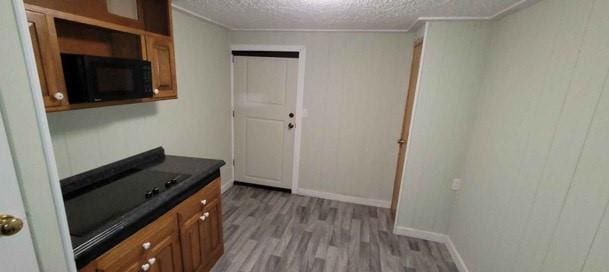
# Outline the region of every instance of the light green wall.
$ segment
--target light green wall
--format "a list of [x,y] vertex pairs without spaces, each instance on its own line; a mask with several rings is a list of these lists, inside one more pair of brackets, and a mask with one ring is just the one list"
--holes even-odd
[[450,236],[472,272],[502,272],[525,271],[560,272],[600,272],[609,270],[609,181],[609,12],[609,0],[546,0],[494,23],[488,64],[484,74],[480,100],[476,105],[476,119],[472,132],[464,169],[464,190],[458,193],[449,231]]
[[227,164],[231,161],[230,84],[229,51],[228,33],[226,29],[174,10],[173,16],[174,36],[179,99],[175,100],[55,113],[48,114],[48,118],[61,177],[67,177],[147,150],[159,146],[165,147],[167,154],[222,159],[228,163],[221,169],[224,183],[232,179],[232,168]]
[[397,153],[397,143],[403,114],[414,35],[409,33],[289,32],[238,32],[231,32],[231,44],[294,45],[306,45],[306,61],[304,89],[304,108],[309,110],[309,116],[303,119],[299,188],[367,199],[377,204],[390,205]]
[[[309,112],[309,117],[304,119],[300,175],[300,186],[305,189],[342,194],[376,200],[387,205],[390,200],[397,148],[394,140],[398,138],[405,96],[413,35],[401,33],[289,33],[264,32],[232,32],[232,44],[247,43],[303,45],[307,47],[307,65],[304,103]],[[231,162],[229,40],[227,30],[174,11],[175,42],[179,96],[179,100],[48,114],[61,177],[69,176],[125,157],[162,144],[170,154],[218,158]],[[232,179],[232,169],[227,165],[221,170],[224,181]]]
[[448,232],[450,214],[456,193],[450,189],[452,179],[461,177],[462,156],[467,146],[470,128],[473,120],[473,108],[480,86],[481,75],[488,50],[489,22],[430,22],[425,26],[422,62],[420,70],[420,79],[416,95],[407,154],[397,218],[397,227],[444,233]]
[[[482,32],[474,31],[476,23],[430,23],[426,34],[421,81],[415,109],[415,115],[397,226],[448,234],[471,272],[541,271],[546,272],[602,272],[609,268],[609,184],[606,179],[609,175],[609,93],[609,0],[545,0],[533,6],[489,24]],[[464,186],[460,192],[450,192],[450,182],[453,177],[462,177]],[[463,83],[471,80],[479,82],[468,87]],[[474,90],[479,90],[478,96],[471,96]]]

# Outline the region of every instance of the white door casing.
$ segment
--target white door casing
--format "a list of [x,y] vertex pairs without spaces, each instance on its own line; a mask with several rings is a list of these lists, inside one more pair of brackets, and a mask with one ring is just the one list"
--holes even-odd
[[[0,43],[1,52],[12,52],[4,56],[5,62],[11,64],[0,67],[0,110],[4,127],[0,133],[10,148],[10,152],[2,150],[0,155],[7,154],[13,163],[0,163],[5,168],[12,164],[12,172],[18,181],[10,181],[20,192],[22,210],[24,205],[28,214],[24,229],[13,237],[19,237],[25,233],[30,237],[25,243],[33,246],[36,254],[35,260],[24,256],[15,258],[9,253],[10,264],[19,263],[18,268],[2,267],[0,271],[35,271],[56,271],[77,272],[76,268],[59,181],[39,80],[37,74],[36,64],[28,27],[23,0],[13,0],[11,1],[0,1],[0,31],[5,38]],[[0,183],[5,191],[4,185],[9,183],[9,178],[5,179],[4,168],[0,174]],[[0,265],[9,264],[0,257]]]
[[296,99],[299,61],[295,58],[255,57],[235,56],[234,69],[235,142],[235,180],[240,181],[288,189],[292,188],[292,176],[294,152],[294,142],[295,128],[289,129],[290,122],[297,127],[296,118],[290,117],[290,113],[296,113]]
[[23,220],[24,225],[20,232],[11,236],[0,236],[0,270],[5,271],[39,271],[33,243],[28,224],[20,189],[18,183],[10,150],[2,117],[0,112],[0,171],[2,188],[0,191],[0,214],[7,214]]

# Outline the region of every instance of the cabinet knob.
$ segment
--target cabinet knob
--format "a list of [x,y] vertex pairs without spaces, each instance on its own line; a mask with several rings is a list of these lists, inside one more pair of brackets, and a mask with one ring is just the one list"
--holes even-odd
[[205,212],[203,215],[206,217],[209,217],[209,212]]
[[151,265],[152,265],[156,262],[156,258],[153,257],[153,258],[148,259],[148,263]]
[[201,201],[201,203],[202,205],[206,205],[207,203],[207,199],[206,201],[205,199]]
[[160,93],[159,89],[157,88],[156,87],[153,91],[154,94],[157,95]]
[[60,101],[64,99],[65,98],[64,94],[60,92],[56,92],[53,96],[56,100]]
[[204,215],[200,217],[201,222],[202,221],[205,221],[207,217],[208,216]]
[[145,249],[143,250],[147,250],[151,247],[151,243],[150,242],[146,242],[142,244],[142,247]]
[[143,264],[141,267],[141,271],[148,271],[150,268],[150,264],[146,263],[147,264]]

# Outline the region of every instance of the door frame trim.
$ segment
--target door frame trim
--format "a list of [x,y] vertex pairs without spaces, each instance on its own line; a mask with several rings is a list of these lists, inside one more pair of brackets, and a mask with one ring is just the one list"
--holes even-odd
[[[305,73],[306,49],[305,45],[274,45],[252,44],[232,44],[229,51],[230,69],[230,78],[231,84],[230,89],[231,95],[231,150],[232,159],[234,162],[235,156],[235,119],[232,114],[235,109],[234,98],[234,67],[232,51],[264,51],[287,52],[299,52],[298,64],[298,68],[295,119],[296,123],[294,139],[293,165],[292,168],[292,182],[291,187],[292,193],[297,193],[299,189],[299,172],[302,134],[303,105]],[[232,171],[233,182],[235,178],[235,168],[233,164]]]
[[[411,141],[414,127],[416,120],[416,111],[419,98],[422,74],[423,74],[423,70],[425,54],[425,49],[427,42],[426,38],[429,30],[429,23],[424,24],[424,31],[422,39],[415,39],[412,45],[414,47],[418,43],[422,43],[419,71],[417,77],[417,83],[414,90],[414,98],[412,111],[409,129],[408,134],[408,141]],[[402,168],[402,178],[400,182],[400,191],[403,191],[407,188],[404,180],[407,174],[406,167],[408,164],[409,152],[410,154],[412,146],[409,142],[406,147],[404,162]],[[393,229],[395,234],[397,234],[400,227],[398,223],[400,220],[400,205],[405,197],[401,192],[398,195],[398,200],[396,208],[396,212]]]
[[[27,71],[30,89],[34,102],[34,108],[37,121],[37,125],[40,132],[40,139],[46,164],[46,168],[50,183],[51,192],[53,199],[53,203],[57,218],[56,219],[62,242],[62,254],[70,272],[77,272],[69,229],[64,204],[63,197],[60,185],[58,170],[44,104],[32,44],[29,33],[29,29],[23,0],[12,0],[12,4],[13,8],[21,46],[24,52],[24,60]],[[37,243],[34,239],[33,244]],[[22,191],[23,195],[27,193]],[[36,252],[37,255],[41,253]]]

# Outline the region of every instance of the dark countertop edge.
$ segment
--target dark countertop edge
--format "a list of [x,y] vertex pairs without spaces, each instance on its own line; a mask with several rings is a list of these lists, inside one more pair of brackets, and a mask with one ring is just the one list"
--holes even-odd
[[[132,219],[133,223],[128,223],[122,224],[117,229],[106,235],[102,234],[98,235],[104,237],[95,237],[80,245],[81,246],[93,240],[95,244],[78,252],[76,247],[74,251],[77,268],[80,269],[84,267],[94,260],[125,240],[144,227],[153,222],[185,200],[220,176],[220,167],[226,164],[221,160],[217,167],[214,171],[203,173],[205,174],[194,176],[189,178],[192,184],[181,191],[176,193],[176,196],[165,202],[152,204],[148,205],[149,211],[143,213]],[[137,213],[137,210],[132,210],[123,217],[129,217],[129,214]],[[199,180],[194,182],[191,180]]]

